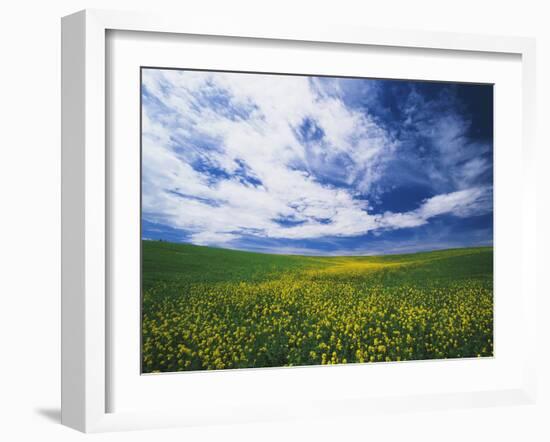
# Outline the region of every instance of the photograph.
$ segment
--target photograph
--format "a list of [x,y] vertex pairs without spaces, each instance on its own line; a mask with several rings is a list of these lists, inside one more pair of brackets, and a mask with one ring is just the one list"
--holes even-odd
[[212,370],[269,368],[494,357],[493,258],[493,118],[494,84],[423,80],[334,76],[298,73],[239,72],[141,66],[140,96],[141,184],[141,268],[141,374]]

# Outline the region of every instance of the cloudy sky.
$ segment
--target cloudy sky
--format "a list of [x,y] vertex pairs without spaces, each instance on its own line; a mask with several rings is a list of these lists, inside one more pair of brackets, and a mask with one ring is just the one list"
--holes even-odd
[[334,255],[382,254],[492,244],[493,199],[493,86],[429,82],[152,69],[143,68],[142,79],[142,238],[274,253]]

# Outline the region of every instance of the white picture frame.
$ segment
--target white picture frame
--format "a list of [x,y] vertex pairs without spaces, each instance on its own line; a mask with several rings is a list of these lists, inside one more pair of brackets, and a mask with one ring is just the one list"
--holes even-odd
[[[252,23],[245,21],[220,23],[188,17],[176,17],[93,10],[87,10],[62,18],[62,341],[62,424],[86,432],[193,425],[221,422],[245,422],[286,418],[368,413],[375,408],[390,411],[532,403],[536,396],[534,341],[536,308],[535,262],[536,252],[536,198],[534,149],[535,69],[535,41],[527,38],[366,29],[341,26],[308,25],[298,28],[283,24]],[[108,117],[106,71],[107,61],[106,34],[110,31],[137,31],[169,34],[268,39],[291,42],[311,42],[377,46],[381,48],[399,47],[405,50],[418,48],[474,52],[482,56],[488,53],[513,54],[521,57],[522,91],[521,150],[522,165],[521,218],[521,298],[518,302],[525,348],[518,356],[524,366],[522,385],[516,388],[486,390],[480,389],[463,393],[389,396],[385,397],[326,401],[312,409],[294,409],[291,413],[275,406],[255,413],[252,406],[226,416],[199,414],[191,417],[182,412],[108,412],[107,399],[110,388],[108,370],[110,354],[107,334],[110,318],[108,298],[108,246],[111,233],[107,227],[111,200],[109,193],[106,121]]]

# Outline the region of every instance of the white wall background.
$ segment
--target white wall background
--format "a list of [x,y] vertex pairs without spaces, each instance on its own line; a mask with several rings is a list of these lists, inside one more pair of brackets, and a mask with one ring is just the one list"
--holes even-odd
[[425,0],[359,1],[345,0],[331,1],[279,0],[270,2],[239,0],[204,0],[171,2],[167,0],[56,0],[50,1],[20,0],[4,3],[0,12],[0,301],[0,438],[5,441],[38,440],[76,441],[91,437],[97,441],[202,440],[255,440],[270,441],[293,440],[339,440],[355,438],[378,440],[522,440],[527,441],[550,440],[550,387],[549,326],[546,316],[550,302],[543,297],[539,305],[540,391],[539,403],[535,406],[428,412],[313,422],[298,422],[177,430],[167,430],[86,436],[59,425],[60,387],[60,98],[60,17],[83,8],[106,8],[128,10],[167,10],[174,13],[225,16],[246,15],[251,21],[258,18],[280,21],[343,23],[376,27],[435,30],[532,36],[538,38],[539,238],[539,282],[541,294],[550,295],[549,284],[543,280],[548,239],[544,226],[549,226],[549,138],[545,130],[550,120],[548,108],[550,69],[550,16],[543,1],[527,0],[512,2],[469,0],[449,2]]

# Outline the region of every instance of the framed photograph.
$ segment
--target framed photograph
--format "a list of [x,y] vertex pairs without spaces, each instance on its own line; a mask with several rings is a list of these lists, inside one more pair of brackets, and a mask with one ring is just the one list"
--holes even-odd
[[85,432],[360,414],[382,409],[386,411],[531,403],[535,396],[535,365],[532,357],[536,295],[534,258],[535,189],[533,173],[534,43],[531,39],[329,27],[294,28],[244,23],[214,23],[102,11],[85,11],[63,18],[62,359],[62,422]]
[[483,84],[215,71],[141,67],[141,187],[142,373],[380,362],[493,356],[493,84]]

